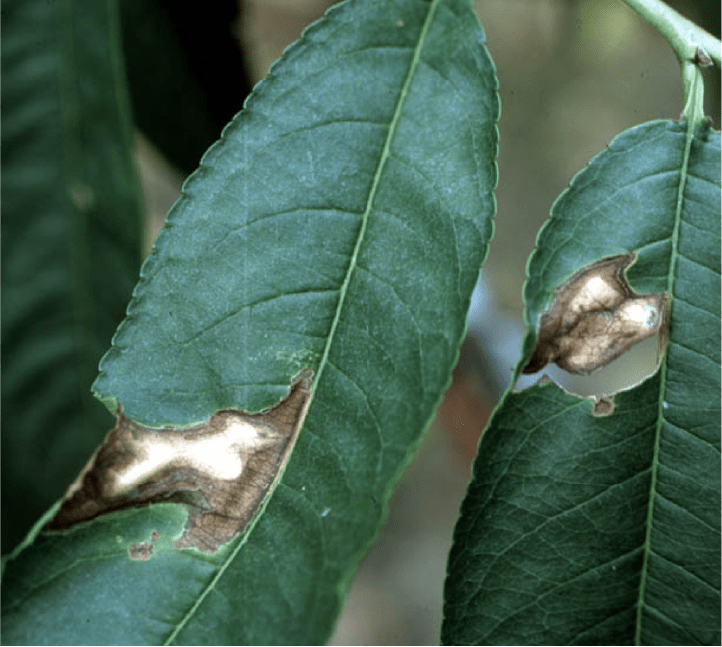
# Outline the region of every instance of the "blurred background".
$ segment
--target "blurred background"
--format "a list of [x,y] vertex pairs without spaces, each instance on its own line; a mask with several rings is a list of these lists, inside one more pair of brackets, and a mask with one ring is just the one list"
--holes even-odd
[[[442,611],[442,594],[447,552],[481,432],[516,363],[523,330],[521,297],[527,258],[534,248],[536,235],[556,197],[577,173],[622,130],[652,119],[677,119],[682,109],[682,82],[676,57],[660,36],[620,0],[490,0],[475,3],[499,77],[501,101],[498,206],[495,236],[470,313],[469,332],[450,389],[418,453],[394,493],[386,522],[376,543],[359,568],[331,643],[336,644],[438,644]],[[143,29],[145,18],[133,13],[140,5],[132,0],[123,6],[124,37],[137,131],[137,155],[147,212],[147,251],[169,207],[179,195],[180,183],[241,104],[250,87],[264,76],[270,64],[332,3],[321,0],[247,0],[207,5],[215,14],[204,16],[198,5],[185,15],[176,3],[159,2],[159,11],[165,12],[197,84],[186,96],[201,96],[216,120],[207,126],[207,137],[179,153],[158,139],[152,144],[141,134],[150,108],[142,105],[148,65],[142,54],[142,40],[156,35]],[[670,2],[676,9],[719,37],[720,2]],[[706,71],[707,111],[720,128],[719,73]],[[187,101],[189,119],[193,119],[192,101]]]

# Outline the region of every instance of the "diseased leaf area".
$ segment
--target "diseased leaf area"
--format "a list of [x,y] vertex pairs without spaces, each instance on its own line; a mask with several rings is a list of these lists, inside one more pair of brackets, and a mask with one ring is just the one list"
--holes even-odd
[[550,220],[540,232],[525,291],[529,332],[518,374],[534,346],[538,319],[551,303],[554,291],[583,267],[609,256],[634,252],[638,258],[626,274],[632,289],[641,293],[667,292],[670,296],[669,343],[658,373],[632,390],[617,395],[614,413],[601,419],[591,416],[591,403],[566,394],[550,383],[506,395],[484,435],[450,556],[442,639],[449,644],[719,644],[720,632],[720,134],[706,129],[687,141],[684,123],[652,122],[622,133],[573,180],[570,187],[555,203]]
[[132,422],[121,413],[115,426],[108,434],[86,468],[71,486],[61,507],[45,529],[62,530],[114,510],[160,502],[174,501],[186,507],[190,513],[182,537],[173,543],[176,548],[194,547],[207,552],[214,552],[251,524],[279,476],[292,450],[306,414],[311,393],[311,371],[294,380],[289,396],[267,413],[252,415],[230,410],[217,413],[205,424],[189,428],[153,430]]
[[666,306],[663,294],[639,296],[630,289],[625,276],[626,269],[635,259],[634,253],[601,260],[579,271],[556,290],[552,307],[541,316],[536,346],[531,358],[523,370],[524,373],[536,373],[548,363],[553,362],[571,373],[588,374],[607,364],[640,341],[656,333],[666,320]]
[[[206,643],[212,627],[214,644],[321,643],[327,639],[355,567],[377,532],[392,485],[409,459],[448,383],[465,327],[466,311],[491,236],[496,169],[498,101],[496,79],[478,20],[465,0],[399,2],[347,2],[333,9],[284,54],[188,181],[143,269],[125,321],[120,325],[93,389],[113,411],[118,405],[139,436],[203,424],[220,409],[256,413],[270,409],[288,395],[293,378],[305,368],[315,373],[308,411],[287,467],[247,532],[210,553],[172,545],[205,504],[202,498],[107,513],[55,535],[41,534],[35,543],[6,564],[3,597],[3,637],[7,643]],[[184,470],[156,475],[159,479],[188,478]]]

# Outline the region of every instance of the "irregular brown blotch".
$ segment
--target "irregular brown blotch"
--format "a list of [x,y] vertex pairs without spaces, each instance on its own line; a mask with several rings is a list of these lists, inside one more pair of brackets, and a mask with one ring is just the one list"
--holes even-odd
[[605,417],[610,415],[613,413],[615,406],[613,397],[603,396],[593,399],[592,414],[597,417]]
[[173,543],[176,548],[195,548],[212,553],[245,529],[255,516],[276,482],[292,450],[304,420],[310,400],[313,372],[304,370],[292,383],[289,395],[275,407],[264,413],[252,415],[233,410],[219,411],[203,424],[188,428],[151,429],[129,420],[120,412],[115,425],[66,494],[64,502],[45,530],[63,530],[111,511],[161,502],[175,502],[185,506],[190,513],[182,536]]
[[555,290],[551,306],[541,317],[536,346],[523,372],[528,374],[537,372],[550,362],[571,373],[586,375],[614,360],[635,344],[661,331],[666,340],[668,310],[666,293],[639,295],[631,289],[626,278],[626,271],[636,258],[634,252],[603,259],[580,270]]
[[151,542],[138,542],[131,545],[128,550],[128,555],[130,559],[134,560],[147,561],[150,557],[152,555],[153,549]]

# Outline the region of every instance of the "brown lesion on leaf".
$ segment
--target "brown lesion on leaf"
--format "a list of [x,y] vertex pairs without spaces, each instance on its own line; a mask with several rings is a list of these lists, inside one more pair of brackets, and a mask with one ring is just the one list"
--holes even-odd
[[541,317],[536,346],[523,372],[527,374],[539,372],[549,361],[572,374],[589,374],[620,356],[635,344],[659,332],[666,334],[668,310],[666,293],[640,295],[634,292],[627,282],[626,271],[636,258],[634,252],[600,260],[580,270],[555,290],[551,306]]
[[612,414],[614,410],[614,402],[612,397],[606,396],[601,396],[593,399],[592,414],[597,417],[604,417]]
[[131,545],[128,550],[128,555],[131,560],[147,561],[151,557],[153,550],[153,546],[151,542],[138,542]]
[[571,395],[593,400],[592,413],[596,416],[610,416],[614,411],[613,395],[640,383],[658,369],[664,355],[669,327],[669,297],[667,293],[639,294],[629,286],[626,273],[637,257],[634,252],[602,259],[579,270],[555,290],[551,305],[540,317],[536,344],[523,373],[536,373],[549,364],[555,364],[560,368],[550,367],[546,371],[552,381]]
[[[57,514],[45,529],[52,531],[63,530],[111,511],[161,502],[175,502],[186,506],[189,514],[182,536],[173,542],[176,548],[196,548],[211,553],[246,529],[275,485],[290,455],[304,420],[310,400],[313,373],[306,369],[293,381],[289,395],[269,411],[253,415],[234,410],[219,411],[203,424],[188,428],[151,429],[129,420],[121,411],[114,426],[69,490]],[[132,559],[147,559],[152,551],[152,543],[142,542],[131,546],[128,553]]]
[[132,543],[128,550],[128,555],[131,560],[147,561],[151,556],[153,552],[153,543],[159,539],[160,535],[156,530],[152,530],[150,537],[150,541]]

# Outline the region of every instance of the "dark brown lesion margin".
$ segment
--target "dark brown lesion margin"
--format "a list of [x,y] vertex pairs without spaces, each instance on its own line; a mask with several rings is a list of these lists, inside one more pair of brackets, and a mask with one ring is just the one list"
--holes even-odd
[[528,374],[536,373],[549,363],[555,363],[561,368],[573,374],[587,375],[608,364],[639,342],[658,333],[662,334],[661,347],[665,347],[668,330],[669,298],[668,293],[638,294],[632,290],[626,278],[626,272],[636,259],[636,253],[630,253],[605,258],[584,267],[555,289],[552,304],[541,316],[536,344],[523,373]]
[[[130,420],[120,411],[116,423],[69,490],[57,514],[46,526],[45,531],[62,531],[112,511],[162,502],[176,502],[186,507],[189,514],[183,533],[173,544],[177,549],[194,548],[211,553],[247,529],[278,481],[303,425],[310,401],[313,372],[305,369],[292,382],[289,395],[269,411],[251,415],[239,410],[222,410],[211,416],[207,422],[188,428],[151,429]],[[228,437],[232,451],[237,452],[242,468],[237,478],[225,479],[199,468],[187,454],[177,453],[183,458],[172,458],[141,481],[130,485],[122,484],[122,475],[147,458],[149,444],[160,435],[181,450],[186,442],[202,443],[205,437]]]

